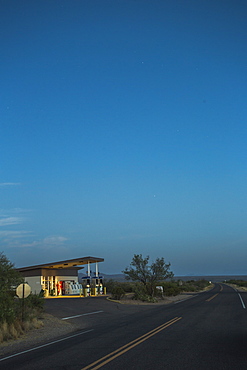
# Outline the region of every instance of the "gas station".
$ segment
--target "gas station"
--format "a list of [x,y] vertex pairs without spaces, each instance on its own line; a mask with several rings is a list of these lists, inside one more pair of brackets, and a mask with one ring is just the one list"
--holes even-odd
[[[75,296],[77,295],[86,297],[87,296],[97,296],[105,293],[104,291],[102,277],[99,273],[98,263],[104,261],[104,258],[90,257],[84,257],[73,259],[25,267],[15,269],[23,276],[25,281],[31,288],[31,293],[36,294],[43,292],[45,297],[56,297]],[[79,283],[78,271],[84,268],[86,266],[86,272]],[[92,265],[95,267],[93,273],[91,269]]]

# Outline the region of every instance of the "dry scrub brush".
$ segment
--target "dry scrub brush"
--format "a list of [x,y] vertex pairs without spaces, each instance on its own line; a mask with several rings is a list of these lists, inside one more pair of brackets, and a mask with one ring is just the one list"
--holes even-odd
[[32,320],[23,321],[17,320],[11,323],[7,323],[6,321],[0,323],[0,343],[10,340],[18,339],[20,337],[27,331],[34,329],[38,329],[42,327],[43,327],[43,321],[39,319],[35,318],[30,319]]

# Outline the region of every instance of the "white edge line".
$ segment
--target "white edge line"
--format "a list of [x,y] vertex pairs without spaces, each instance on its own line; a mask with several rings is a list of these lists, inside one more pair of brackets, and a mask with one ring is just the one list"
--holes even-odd
[[0,361],[2,361],[18,356],[35,350],[51,345],[68,339],[81,335],[88,333],[94,330],[95,329],[90,329],[92,330],[89,330],[72,335],[65,338],[60,339],[43,345],[38,346],[34,348],[29,349],[15,354],[5,357],[0,359]]
[[79,317],[84,316],[95,314],[105,312],[103,311],[97,311],[93,312],[82,314],[69,317],[62,318],[61,320],[66,320]]
[[246,307],[240,294],[239,292],[238,295],[242,304],[242,305],[245,310]]
[[237,289],[233,288],[237,293],[239,297],[241,302],[244,309],[246,309],[246,307],[240,294]]

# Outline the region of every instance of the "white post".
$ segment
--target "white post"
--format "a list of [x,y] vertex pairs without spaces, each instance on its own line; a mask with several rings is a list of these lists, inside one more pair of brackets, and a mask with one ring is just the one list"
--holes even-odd
[[98,276],[98,262],[96,262],[95,270],[95,274],[97,278]]
[[88,276],[90,276],[90,262],[88,260]]

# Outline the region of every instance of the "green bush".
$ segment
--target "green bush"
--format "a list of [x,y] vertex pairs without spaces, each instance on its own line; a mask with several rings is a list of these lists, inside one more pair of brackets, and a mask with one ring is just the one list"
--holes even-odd
[[17,311],[18,311],[16,303],[12,294],[10,293],[12,292],[0,292],[0,322],[7,322],[8,324],[13,323],[17,315]]
[[181,282],[181,290],[184,292],[197,292],[204,289],[210,285],[209,281],[208,281],[204,279],[199,279],[201,280],[190,280],[185,282]]
[[208,281],[204,279],[200,279],[202,280],[198,280],[194,282],[195,286],[200,290],[204,289],[205,288],[210,285],[209,281]]
[[155,303],[158,302],[157,298],[151,296],[144,293],[140,291],[136,291],[134,294],[133,298],[131,299],[135,300],[139,300],[145,302]]
[[147,292],[145,288],[142,284],[138,283],[134,284],[136,285],[133,285],[133,290],[134,294],[132,298],[134,300],[140,300],[144,302],[156,303],[158,300],[154,297],[151,296],[147,294]]
[[145,302],[152,302],[150,301],[154,302],[152,303],[157,302],[157,299],[146,294],[138,291],[137,290],[134,294],[133,298],[131,299],[135,300],[139,300]]
[[123,289],[125,292],[126,293],[132,293],[134,290],[135,283],[129,282],[119,282],[119,284]]
[[243,280],[239,279],[241,280],[236,279],[236,280],[234,279],[232,279],[225,282],[229,284],[233,284],[243,287],[247,287],[247,281]]
[[114,286],[111,292],[112,296],[113,299],[118,300],[119,300],[124,297],[125,293],[124,289],[119,285],[115,285],[115,288]]
[[29,328],[38,327],[43,323],[39,320],[37,320],[37,316],[42,312],[44,303],[43,298],[32,294],[28,297],[24,299],[24,312],[23,309],[23,300],[16,297],[15,294],[16,287],[23,282],[23,278],[21,276],[15,269],[13,264],[8,260],[4,254],[0,252],[0,342],[12,338],[16,339],[20,335]]
[[113,289],[115,289],[116,286],[121,286],[125,293],[129,293],[133,292],[134,287],[135,283],[129,282],[119,282],[112,279],[107,280],[106,278],[104,281],[104,286],[106,287],[107,291],[107,292],[112,293]]
[[105,286],[103,287],[106,287],[107,292],[112,293],[112,291],[114,288],[118,283],[112,279],[106,280],[108,279],[104,279],[103,285]]
[[186,292],[196,292],[197,290],[196,286],[189,283],[184,283],[181,287],[181,291]]
[[29,309],[34,310],[40,313],[41,312],[43,311],[44,307],[44,298],[39,295],[34,294],[30,294],[25,300],[26,307],[31,308]]
[[0,322],[5,322],[8,324],[12,323],[15,320],[17,307],[16,306],[16,302],[14,298],[15,294],[15,289],[23,280],[19,273],[15,270],[13,265],[1,251],[0,254]]
[[175,296],[181,293],[181,288],[178,283],[179,282],[164,282],[163,284],[162,282],[163,290],[163,294],[166,296]]

